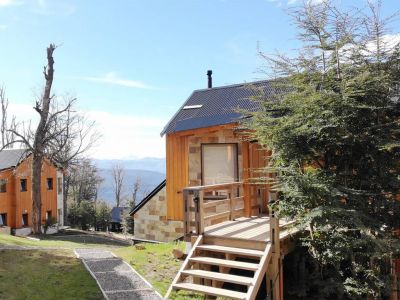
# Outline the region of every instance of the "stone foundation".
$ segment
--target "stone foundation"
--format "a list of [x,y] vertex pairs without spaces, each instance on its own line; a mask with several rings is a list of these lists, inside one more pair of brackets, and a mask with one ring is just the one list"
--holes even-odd
[[134,237],[140,239],[151,240],[163,242],[167,242],[175,240],[183,236],[183,222],[179,221],[171,221],[167,220],[167,211],[166,188],[164,187],[140,209],[134,214]]

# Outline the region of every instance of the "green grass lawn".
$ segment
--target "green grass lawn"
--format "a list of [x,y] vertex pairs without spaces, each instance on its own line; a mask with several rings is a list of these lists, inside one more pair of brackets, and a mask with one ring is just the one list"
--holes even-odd
[[104,299],[95,281],[86,270],[82,263],[76,258],[71,250],[63,250],[0,250],[0,299],[14,300],[21,299],[39,300],[54,299]]
[[18,237],[4,234],[0,234],[0,244],[20,246],[52,247],[59,248],[69,248],[94,247],[110,248],[119,247],[123,246],[124,244],[117,242],[115,242],[105,238],[88,235],[43,235],[39,237],[41,241],[37,241],[22,237]]
[[[164,296],[177,273],[183,262],[182,260],[175,259],[172,254],[172,249],[177,248],[184,251],[185,247],[185,242],[179,242],[177,243],[153,244],[147,243],[139,244],[144,246],[145,250],[139,250],[131,246],[113,250],[113,253],[125,260],[127,262],[147,280],[149,281],[160,294]],[[190,293],[182,292],[172,294],[170,298],[176,300],[185,299],[204,299],[204,297]]]

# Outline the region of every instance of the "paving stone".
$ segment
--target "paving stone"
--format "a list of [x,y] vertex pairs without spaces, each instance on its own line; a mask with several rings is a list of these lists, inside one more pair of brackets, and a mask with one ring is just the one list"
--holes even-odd
[[121,273],[115,272],[108,272],[106,273],[96,273],[94,274],[104,291],[122,290],[141,289],[145,289],[149,287],[141,278],[132,272],[125,272]]
[[160,300],[161,298],[148,283],[147,283],[125,263],[121,259],[114,256],[108,251],[100,249],[92,249],[80,248],[82,249],[74,249],[81,259],[82,259],[97,281],[100,287],[105,294],[108,300],[129,300],[133,299],[146,300]]
[[138,290],[136,291],[122,292],[110,293],[106,293],[107,297],[111,300],[129,300],[133,299],[144,300],[160,300],[160,296],[153,291],[149,290]]
[[84,252],[78,253],[81,259],[82,258],[87,260],[94,259],[114,259],[115,257],[109,251],[106,251],[102,252]]
[[104,272],[117,271],[115,272],[122,271],[132,271],[130,267],[119,259],[110,259],[108,260],[89,260],[85,261],[87,265],[93,273],[94,272]]

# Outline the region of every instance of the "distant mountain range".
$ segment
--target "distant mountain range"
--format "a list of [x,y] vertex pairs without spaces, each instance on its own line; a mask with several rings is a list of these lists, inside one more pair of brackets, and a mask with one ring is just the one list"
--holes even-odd
[[98,198],[107,202],[113,207],[115,204],[115,200],[112,175],[112,167],[118,163],[124,167],[124,184],[122,193],[124,197],[131,199],[133,186],[137,178],[140,178],[141,186],[138,195],[138,201],[140,201],[162,181],[165,179],[165,159],[155,158],[144,158],[142,159],[118,160],[94,160],[99,170],[100,175],[104,180],[100,187]]

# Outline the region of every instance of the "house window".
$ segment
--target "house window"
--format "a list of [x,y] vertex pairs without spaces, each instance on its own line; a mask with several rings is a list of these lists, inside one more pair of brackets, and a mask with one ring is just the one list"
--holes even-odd
[[25,227],[29,225],[28,218],[28,214],[22,214],[22,226]]
[[237,144],[202,144],[202,184],[207,185],[233,182],[238,181],[238,165]]
[[7,226],[7,214],[5,213],[1,214],[0,215],[0,226]]
[[5,179],[0,179],[0,193],[6,193],[6,188],[7,180]]
[[47,178],[47,182],[46,180],[47,184],[47,190],[53,190],[53,178]]
[[51,211],[47,211],[46,214],[46,220],[49,220],[52,216],[52,212]]
[[57,179],[57,188],[59,196],[61,193],[62,195],[63,188],[63,184],[62,179],[63,178],[59,177]]
[[27,179],[20,179],[20,191],[23,192],[27,191]]

